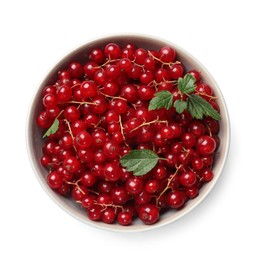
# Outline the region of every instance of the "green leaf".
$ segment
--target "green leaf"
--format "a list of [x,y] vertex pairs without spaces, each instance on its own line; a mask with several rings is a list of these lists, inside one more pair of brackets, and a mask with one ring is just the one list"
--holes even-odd
[[207,116],[209,116],[216,120],[220,120],[221,118],[220,114],[211,106],[209,102],[208,102],[204,99],[198,95],[194,94],[192,94],[188,96],[187,103],[187,110],[191,115],[193,118],[202,119],[204,115]]
[[180,114],[184,112],[183,111],[187,108],[187,102],[182,100],[177,100],[174,102],[174,106],[176,110],[176,112]]
[[159,159],[159,158],[156,153],[150,150],[144,149],[140,150],[131,150],[129,154],[127,154],[120,159],[120,162],[123,167],[125,167],[127,171],[132,172],[133,172],[135,176],[140,176],[144,175],[154,168],[157,163]]
[[50,136],[50,135],[55,133],[58,129],[59,125],[59,120],[56,118],[52,124],[49,128],[45,133],[43,136],[43,138]]
[[190,74],[187,74],[183,77],[185,78],[179,78],[178,81],[178,85],[177,85],[179,90],[183,93],[188,94],[194,92],[196,88],[195,84],[196,80],[195,77]]
[[173,104],[173,96],[171,92],[167,90],[163,90],[161,91],[156,93],[154,98],[153,98],[150,100],[148,110],[154,110],[162,108],[166,108],[167,110],[171,108]]

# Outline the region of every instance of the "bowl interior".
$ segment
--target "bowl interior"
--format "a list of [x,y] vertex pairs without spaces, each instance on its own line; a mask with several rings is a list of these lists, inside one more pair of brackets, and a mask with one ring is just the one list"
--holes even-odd
[[[224,99],[220,90],[215,81],[206,69],[197,60],[184,50],[178,46],[170,42],[153,37],[140,35],[117,35],[115,36],[109,36],[86,43],[68,54],[57,63],[47,74],[41,83],[36,92],[31,105],[28,118],[27,131],[27,143],[28,151],[32,167],[41,185],[48,195],[64,210],[77,219],[87,224],[100,228],[116,231],[141,231],[156,228],[172,222],[178,219],[186,214],[203,200],[214,186],[218,179],[222,171],[228,154],[230,133],[229,126],[229,121],[227,109]],[[166,45],[172,46],[177,52],[177,59],[181,60],[187,70],[194,69],[201,72],[201,76],[204,82],[210,85],[213,89],[216,96],[219,97],[217,102],[220,108],[222,118],[220,122],[220,131],[219,135],[221,143],[216,156],[214,166],[214,177],[212,181],[203,186],[198,197],[192,200],[188,201],[183,209],[178,211],[172,210],[167,212],[160,217],[160,221],[152,225],[144,225],[141,221],[137,220],[133,225],[124,227],[116,224],[106,224],[99,222],[93,222],[87,218],[85,210],[71,200],[63,197],[57,194],[49,188],[46,182],[47,172],[40,163],[43,139],[42,136],[43,132],[39,129],[36,123],[36,118],[42,108],[41,95],[43,88],[49,84],[53,84],[58,71],[64,69],[72,61],[86,62],[88,59],[88,53],[94,48],[98,47],[103,48],[106,44],[111,42],[114,42],[123,47],[126,43],[133,43],[138,47],[153,49],[157,50]]]

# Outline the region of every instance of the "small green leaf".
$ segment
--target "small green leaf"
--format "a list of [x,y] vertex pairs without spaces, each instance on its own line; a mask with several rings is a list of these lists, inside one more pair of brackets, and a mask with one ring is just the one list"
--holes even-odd
[[194,94],[192,94],[188,96],[187,103],[187,110],[191,115],[193,118],[202,119],[204,115],[207,116],[209,116],[216,120],[220,120],[221,118],[220,114],[211,106],[211,104],[204,99],[198,95]]
[[127,154],[120,159],[120,162],[122,166],[126,168],[127,171],[132,172],[133,172],[135,176],[141,176],[147,173],[154,168],[157,163],[159,159],[159,158],[156,153],[150,150],[144,149],[140,150],[131,150],[129,154]]
[[183,111],[187,108],[187,102],[182,100],[177,100],[174,102],[174,106],[176,110],[176,112],[180,114],[184,112]]
[[163,90],[161,91],[156,93],[154,98],[153,98],[150,100],[148,110],[154,110],[162,108],[166,108],[167,110],[171,108],[173,104],[173,96],[171,92],[167,90]]
[[179,90],[183,93],[188,94],[194,92],[196,88],[195,84],[196,80],[195,77],[190,74],[187,74],[183,77],[185,78],[179,78],[178,81],[178,85],[177,85]]
[[55,133],[58,129],[59,125],[59,120],[56,118],[52,124],[49,128],[45,133],[43,136],[43,138],[50,136],[50,135]]

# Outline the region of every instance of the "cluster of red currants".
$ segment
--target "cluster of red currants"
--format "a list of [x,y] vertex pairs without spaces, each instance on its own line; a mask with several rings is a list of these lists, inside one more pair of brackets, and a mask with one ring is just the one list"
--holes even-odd
[[[89,53],[89,58],[84,65],[76,61],[71,62],[67,68],[58,72],[56,81],[44,88],[42,94],[43,109],[37,118],[38,126],[48,131],[42,149],[41,164],[48,169],[47,181],[49,186],[61,195],[73,198],[82,208],[86,208],[87,215],[91,220],[128,225],[138,216],[145,224],[152,224],[158,221],[161,214],[170,209],[177,209],[182,208],[185,202],[198,196],[200,189],[205,182],[209,182],[213,177],[212,168],[215,154],[220,142],[218,135],[219,129],[219,122],[207,116],[201,120],[195,119],[185,110],[179,115],[174,108],[149,110],[149,102],[158,91],[166,90],[172,93],[174,100],[180,99],[181,95],[177,87],[177,80],[189,72],[196,80],[196,93],[208,101],[215,109],[219,111],[210,86],[202,82],[200,73],[194,70],[186,71],[181,61],[176,61],[176,52],[173,48],[166,46],[157,51],[138,48],[130,43],[122,47],[114,43],[108,43],[103,49],[95,48]],[[133,172],[128,172],[120,163],[120,159],[134,149],[143,149],[152,150],[161,158],[152,170],[141,176],[135,176]]]

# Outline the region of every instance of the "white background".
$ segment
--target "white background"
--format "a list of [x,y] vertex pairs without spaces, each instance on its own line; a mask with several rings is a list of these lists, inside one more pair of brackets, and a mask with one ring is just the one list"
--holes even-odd
[[[259,137],[260,51],[259,29],[260,21],[258,0],[236,1],[183,1],[133,1],[97,1],[48,1],[9,1],[0,2],[0,76],[0,117],[1,121],[0,134],[1,209],[0,218],[0,259],[87,259],[91,257],[95,259],[211,259],[259,259],[260,205]],[[177,222],[156,230],[142,233],[115,233],[101,230],[82,224],[64,212],[46,195],[35,177],[28,160],[25,142],[25,128],[27,114],[32,97],[40,81],[51,66],[70,50],[91,39],[105,35],[122,32],[143,33],[158,36],[181,46],[202,62],[219,84],[227,103],[231,119],[232,137],[229,158],[223,173],[216,186],[204,202],[194,210]]]

